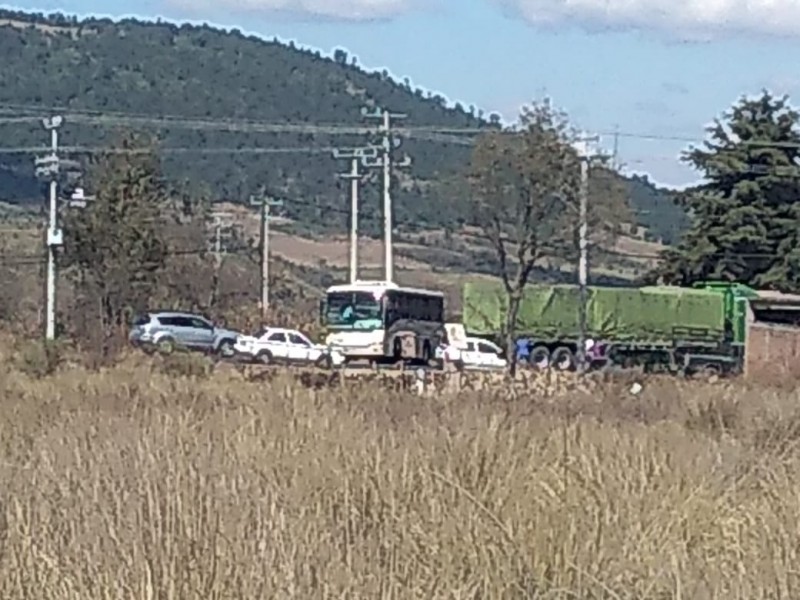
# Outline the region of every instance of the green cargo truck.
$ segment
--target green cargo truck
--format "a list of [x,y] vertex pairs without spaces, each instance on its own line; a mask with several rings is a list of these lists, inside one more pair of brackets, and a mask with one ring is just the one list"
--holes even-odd
[[[640,366],[653,371],[689,372],[697,370],[733,373],[742,369],[747,315],[747,299],[756,295],[750,288],[736,284],[704,282],[689,288],[669,286],[623,287],[619,288],[590,286],[587,291],[586,322],[587,358],[593,366],[615,365],[626,367]],[[563,370],[575,369],[578,340],[580,336],[580,289],[573,285],[528,285],[525,290],[516,325],[516,344],[518,360],[539,368],[551,366]],[[468,335],[488,337],[500,342],[505,321],[507,297],[500,282],[469,282],[463,288],[463,322]]]

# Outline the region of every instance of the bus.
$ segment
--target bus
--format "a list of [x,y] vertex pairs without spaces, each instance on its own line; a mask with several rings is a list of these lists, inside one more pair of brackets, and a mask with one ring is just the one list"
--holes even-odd
[[444,298],[443,292],[399,286],[395,283],[382,281],[357,281],[351,284],[330,286],[326,291],[326,296],[320,303],[320,321],[327,334],[325,343],[345,357],[345,361],[367,360],[373,365],[400,362],[406,364],[432,365],[436,359],[436,349],[446,340]]

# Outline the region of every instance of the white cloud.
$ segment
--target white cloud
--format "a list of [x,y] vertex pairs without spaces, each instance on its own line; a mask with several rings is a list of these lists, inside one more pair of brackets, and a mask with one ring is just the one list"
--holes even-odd
[[514,11],[533,24],[542,25],[554,25],[565,22],[572,22],[594,29],[602,27],[617,29],[631,28],[668,30],[686,39],[699,39],[706,36],[729,31],[794,36],[800,36],[800,1],[796,0],[493,0],[501,5]]
[[200,15],[212,13],[280,13],[293,16],[356,21],[391,18],[407,12],[417,5],[417,0],[165,0],[170,6]]

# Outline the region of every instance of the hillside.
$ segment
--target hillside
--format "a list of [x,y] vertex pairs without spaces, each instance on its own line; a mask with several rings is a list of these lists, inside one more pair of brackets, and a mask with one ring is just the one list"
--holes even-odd
[[[385,106],[409,116],[404,124],[410,127],[491,128],[498,118],[472,107],[448,107],[444,98],[392,80],[386,72],[366,72],[342,49],[330,58],[289,45],[202,26],[103,20],[0,11],[0,54],[4,59],[0,77],[0,132],[5,146],[41,145],[47,138],[38,123],[2,123],[3,116],[20,116],[51,107],[65,107],[67,122],[61,133],[64,145],[108,145],[119,127],[146,128],[158,133],[163,148],[183,148],[183,152],[165,153],[165,170],[172,180],[186,179],[207,187],[216,199],[242,202],[265,185],[270,192],[287,198],[285,214],[309,233],[342,232],[346,226],[347,185],[337,181],[334,174],[348,167],[331,158],[329,146],[363,143],[365,138],[317,130],[299,133],[267,133],[258,124],[273,123],[359,127],[367,124],[359,113],[363,105]],[[461,199],[443,183],[465,166],[470,150],[468,137],[418,132],[404,142],[403,148],[414,160],[412,171],[402,174],[396,197],[396,223],[400,230],[450,228],[463,214]],[[641,226],[651,229],[650,236],[662,237],[657,224],[678,222],[682,216],[665,191],[630,182],[631,203]],[[21,203],[31,201],[39,187],[33,180],[30,157],[0,157],[0,199]],[[364,233],[379,232],[379,185],[363,187]],[[251,149],[294,148],[293,153],[257,153]],[[152,121],[163,116],[180,117],[183,121]]]

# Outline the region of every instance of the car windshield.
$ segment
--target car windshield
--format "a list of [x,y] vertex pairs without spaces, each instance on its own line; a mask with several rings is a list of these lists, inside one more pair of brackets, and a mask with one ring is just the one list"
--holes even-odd
[[367,292],[339,292],[328,294],[324,314],[324,320],[326,325],[337,328],[369,330],[381,328],[383,323],[382,306],[381,301],[372,294]]

